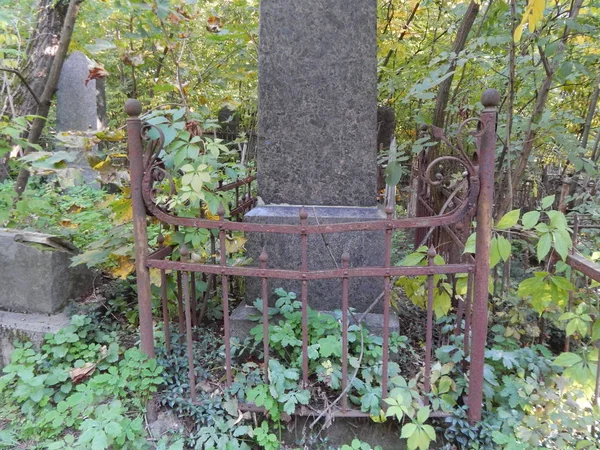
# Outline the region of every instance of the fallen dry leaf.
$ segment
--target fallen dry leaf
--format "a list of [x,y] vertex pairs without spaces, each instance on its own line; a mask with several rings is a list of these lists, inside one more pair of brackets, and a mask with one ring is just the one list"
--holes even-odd
[[222,22],[220,18],[216,16],[210,16],[207,21],[207,25],[206,27],[207,31],[215,33],[217,33],[221,30],[222,24]]
[[69,373],[70,377],[74,383],[78,383],[91,376],[94,371],[96,367],[96,363],[87,362],[83,366],[79,368],[72,368]]
[[95,65],[89,69],[89,72],[88,76],[85,81],[85,85],[86,87],[91,80],[104,78],[109,75],[109,74],[103,66],[104,65],[98,64],[100,63],[95,63]]
[[116,259],[117,266],[110,269],[110,272],[113,277],[118,278],[125,279],[131,273],[132,273],[135,268],[135,261],[128,256],[118,256]]

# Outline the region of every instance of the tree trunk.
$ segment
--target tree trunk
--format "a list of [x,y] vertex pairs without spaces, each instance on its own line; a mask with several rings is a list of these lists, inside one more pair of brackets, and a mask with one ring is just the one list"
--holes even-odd
[[[28,53],[27,64],[41,71],[38,72],[29,72],[29,76],[33,76],[34,81],[39,82],[38,78],[43,78],[44,82],[41,87],[42,91],[39,97],[39,104],[35,104],[34,115],[40,116],[33,121],[27,137],[30,144],[37,144],[43,131],[60,75],[70,42],[78,11],[80,0],[70,0],[65,14],[55,16],[50,14],[45,14],[40,10],[41,17],[50,20],[62,20],[59,40],[55,34],[52,39],[53,47],[43,49],[34,41],[30,47],[30,52],[37,52],[33,54]],[[20,196],[25,189],[30,175],[29,171],[23,167],[20,171],[15,186],[16,193]],[[52,60],[46,59],[48,66],[42,68],[35,60],[35,54],[39,55],[40,49],[42,54],[47,53],[52,53]],[[39,23],[33,38],[41,38],[39,30],[47,30],[45,23]],[[59,2],[61,8],[64,7],[64,2]],[[28,90],[28,96],[35,102]],[[57,22],[53,22],[53,26],[57,26]],[[32,112],[25,112],[25,114],[32,114]],[[40,0],[44,3],[48,0]],[[27,152],[32,149],[28,147]]]
[[[446,73],[452,72],[456,70],[456,64],[458,54],[464,49],[468,35],[471,30],[479,11],[479,2],[471,1],[464,16],[452,47],[452,52],[454,56]],[[442,128],[444,127],[445,112],[448,102],[451,87],[454,75],[452,74],[439,85],[433,119],[433,125]]]
[[[53,62],[57,51],[61,33],[68,7],[68,2],[52,0],[39,0],[36,27],[28,41],[26,61],[20,72],[38,98],[42,95]],[[17,116],[31,115],[36,114],[38,105],[36,101],[24,84],[19,79],[14,96],[15,111]]]
[[596,110],[600,93],[600,72],[599,72],[595,83],[593,92],[591,96],[583,131],[581,141],[581,146],[585,149],[587,149],[590,131],[592,122],[595,115]]

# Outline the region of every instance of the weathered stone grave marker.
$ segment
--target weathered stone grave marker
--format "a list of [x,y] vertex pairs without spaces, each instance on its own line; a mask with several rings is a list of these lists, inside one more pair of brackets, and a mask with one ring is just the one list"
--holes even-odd
[[[386,215],[376,206],[377,162],[376,0],[307,0],[300,2],[262,0],[260,4],[258,193],[265,203],[246,214],[244,221],[257,223],[298,224],[300,208],[305,205],[309,224],[340,223],[384,219]],[[344,251],[350,252],[350,267],[383,266],[383,232],[351,232],[341,234],[309,235],[308,256],[309,270],[337,267]],[[285,269],[300,269],[300,236],[251,234],[246,246],[250,255],[257,261],[263,246],[268,254],[268,267]],[[316,280],[309,283],[308,296],[311,307],[318,310],[340,309],[341,287],[339,280]],[[350,306],[364,312],[382,292],[383,280],[359,278],[351,280]],[[260,294],[260,279],[248,279],[247,303],[251,304]],[[270,280],[270,288],[280,287],[300,293],[300,282]],[[381,311],[383,305],[380,301],[373,311]]]
[[[82,53],[75,50],[64,63],[57,87],[56,128],[58,133],[66,131],[96,131],[98,127],[98,116],[96,80],[89,80],[86,86],[85,81],[89,74],[89,59]],[[68,165],[81,171],[82,178],[87,183],[93,182],[97,176],[87,161],[84,148],[69,148],[68,150],[77,153],[75,161]]]
[[69,299],[75,299],[91,292],[93,273],[84,266],[70,267],[72,256],[78,251],[71,244],[55,236],[18,230],[0,229],[0,287],[0,310],[5,310],[22,313],[36,313],[51,314],[60,310]]

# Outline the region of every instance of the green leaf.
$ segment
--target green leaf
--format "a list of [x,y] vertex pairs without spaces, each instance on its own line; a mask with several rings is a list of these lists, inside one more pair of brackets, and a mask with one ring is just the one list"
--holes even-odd
[[433,305],[435,314],[438,319],[445,316],[451,308],[451,299],[449,294],[444,289],[440,289],[436,294],[434,298],[434,303]]
[[552,242],[552,237],[551,233],[544,233],[540,238],[537,245],[537,257],[540,262],[544,259],[550,250]]
[[492,268],[496,266],[500,261],[501,257],[500,255],[500,251],[498,245],[498,241],[497,237],[495,237],[491,239],[490,246],[490,268]]
[[592,340],[596,341],[596,340],[600,339],[600,319],[597,319],[594,323],[593,327],[592,328]]
[[438,393],[442,394],[448,392],[453,383],[451,378],[447,376],[444,376],[440,378],[438,386]]
[[423,253],[417,252],[415,252],[408,255],[401,261],[399,265],[402,266],[415,266],[420,264],[424,259],[426,255]]
[[429,407],[424,407],[420,408],[417,414],[417,421],[422,424],[426,422],[428,419],[430,415],[430,411]]
[[568,255],[568,253],[572,245],[572,239],[567,230],[557,230],[552,232],[553,239],[554,243],[554,247],[556,251],[561,257],[564,261]]
[[417,425],[413,423],[408,423],[402,427],[401,434],[401,438],[405,438],[405,439],[410,437],[415,433],[417,429]]
[[107,434],[103,431],[96,431],[96,433],[91,446],[91,450],[106,450],[108,447]]
[[498,250],[502,260],[506,262],[509,258],[511,253],[512,248],[511,244],[509,240],[502,236],[498,236],[497,241]]
[[550,225],[558,229],[565,230],[568,228],[567,221],[563,213],[559,211],[552,210],[546,212],[550,220]]
[[476,233],[472,233],[468,238],[465,244],[464,253],[475,253],[476,237]]
[[428,436],[430,440],[435,441],[436,439],[435,429],[431,426],[429,425],[425,425],[424,424],[423,429]]
[[575,290],[575,288],[571,282],[566,278],[561,276],[555,275],[550,278],[551,282],[559,288],[568,291]]
[[553,204],[555,199],[555,195],[551,195],[551,196],[544,197],[541,202],[542,208],[545,209],[549,207]]
[[554,364],[564,367],[570,367],[582,361],[582,359],[579,355],[569,352],[562,353],[555,359]]
[[519,220],[520,214],[520,209],[512,210],[507,213],[500,219],[496,225],[497,230],[505,230],[515,226]]
[[386,176],[386,184],[389,185],[394,186],[399,183],[402,176],[402,166],[395,161],[389,162],[385,170]]
[[578,318],[574,318],[567,323],[566,330],[566,335],[569,336],[573,335],[579,328],[579,322],[583,322]]
[[108,422],[104,428],[104,429],[107,435],[111,436],[113,439],[121,435],[123,431],[123,430],[120,424],[116,422]]
[[540,216],[540,212],[538,211],[532,211],[525,213],[522,217],[522,224],[524,229],[526,230],[534,228],[537,223],[538,223]]

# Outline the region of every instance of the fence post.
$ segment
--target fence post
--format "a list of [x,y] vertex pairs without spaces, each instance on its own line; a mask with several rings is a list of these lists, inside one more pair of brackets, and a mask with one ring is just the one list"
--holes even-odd
[[475,259],[474,292],[472,320],[472,332],[470,370],[468,401],[468,418],[471,423],[481,420],[483,393],[483,379],[488,318],[488,293],[490,262],[489,263],[494,187],[495,159],[497,108],[500,101],[500,94],[494,89],[487,89],[482,95],[481,102],[485,108],[480,116],[482,131],[477,157],[479,168],[480,190],[477,206],[476,251]]
[[142,105],[138,100],[130,99],[125,103],[125,112],[130,116],[127,120],[128,150],[130,169],[131,199],[132,201],[136,272],[141,342],[141,350],[151,358],[155,357],[151,293],[149,271],[146,265],[148,254],[148,246],[146,222],[146,211],[142,195],[142,180],[144,173],[143,150],[141,131],[142,123],[139,117],[142,110]]

